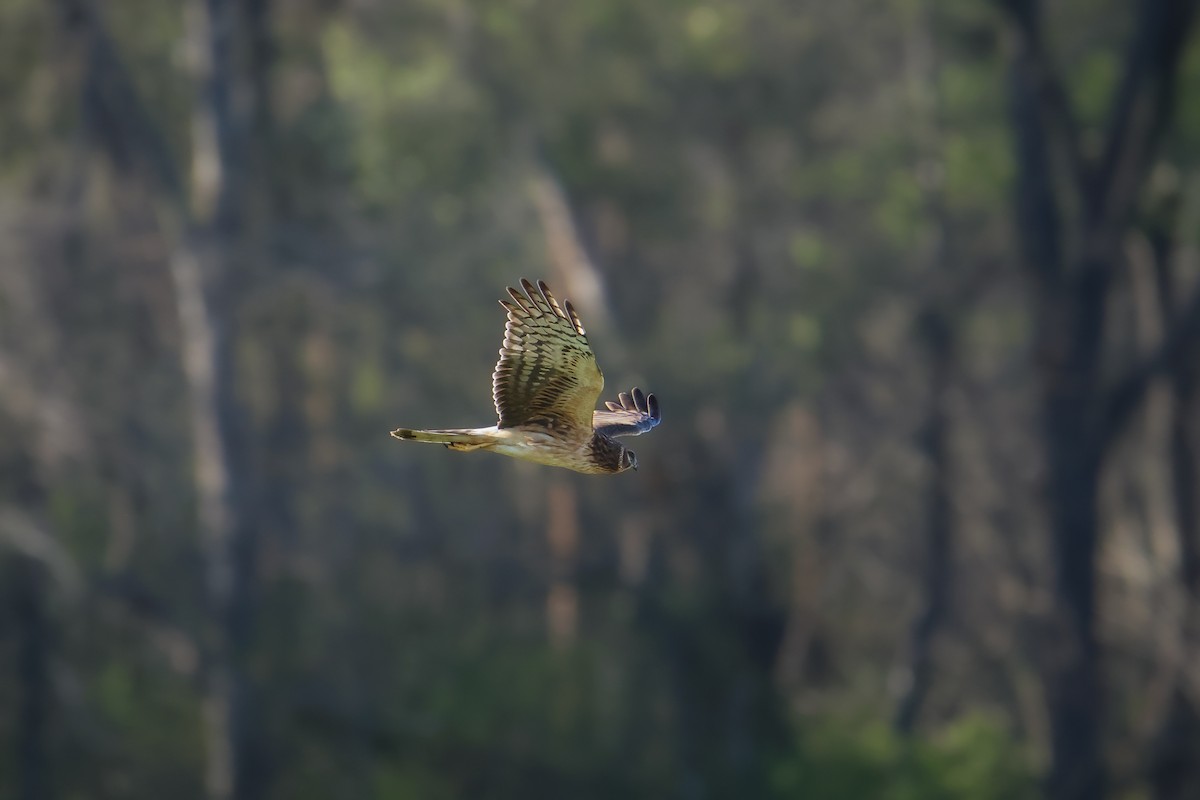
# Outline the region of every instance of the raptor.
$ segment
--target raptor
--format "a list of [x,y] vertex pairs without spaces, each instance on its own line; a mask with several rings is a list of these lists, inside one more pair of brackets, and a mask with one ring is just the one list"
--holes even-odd
[[496,426],[423,430],[399,428],[390,432],[396,439],[438,443],[457,451],[485,450],[537,463],[593,474],[612,474],[639,467],[635,453],[617,441],[615,437],[639,435],[656,427],[662,419],[657,398],[636,388],[618,394],[616,402],[605,402],[606,410],[594,409],[605,382],[580,320],[570,301],[558,302],[544,282],[521,279],[521,289],[507,288],[509,298],[500,301],[507,312],[505,335],[493,376],[493,398],[498,418]]

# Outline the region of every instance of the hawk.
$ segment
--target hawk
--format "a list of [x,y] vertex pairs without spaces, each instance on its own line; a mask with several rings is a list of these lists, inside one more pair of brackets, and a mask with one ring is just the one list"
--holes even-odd
[[639,435],[657,426],[661,420],[658,398],[635,387],[630,393],[618,393],[618,402],[606,402],[607,410],[593,410],[605,382],[578,316],[568,300],[560,305],[544,282],[521,279],[521,291],[508,287],[509,298],[499,301],[507,312],[506,331],[491,384],[498,421],[494,427],[425,430],[397,429],[390,432],[396,439],[438,443],[457,451],[486,450],[541,464],[562,467],[584,473],[609,474],[638,468],[637,456],[613,437]]

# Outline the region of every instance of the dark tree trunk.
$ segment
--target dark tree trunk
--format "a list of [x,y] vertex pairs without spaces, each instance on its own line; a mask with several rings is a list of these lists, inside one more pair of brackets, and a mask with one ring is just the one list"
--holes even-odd
[[920,334],[928,355],[930,374],[930,394],[927,418],[922,433],[922,445],[930,470],[927,504],[924,607],[913,625],[910,648],[911,672],[908,687],[898,705],[895,721],[896,730],[909,734],[914,728],[933,681],[932,647],[935,634],[942,628],[948,615],[951,594],[953,549],[949,441],[949,397],[954,355],[954,335],[949,321],[944,314],[931,310],[922,318]]
[[1047,307],[1059,306],[1055,318],[1043,320],[1038,344],[1043,438],[1047,448],[1048,476],[1047,490],[1055,567],[1056,614],[1051,621],[1052,639],[1047,655],[1051,737],[1055,760],[1051,775],[1051,797],[1096,799],[1104,794],[1100,731],[1104,713],[1096,619],[1096,561],[1099,532],[1098,499],[1103,455],[1091,427],[1095,398],[1101,393],[1099,370],[1109,269],[1107,264],[1086,264],[1072,291]]
[[[1195,635],[1200,609],[1200,464],[1197,454],[1200,441],[1200,347],[1193,343],[1189,352],[1172,367],[1169,377],[1172,400],[1169,453],[1180,563],[1180,579],[1184,595],[1181,629],[1185,652]],[[1176,665],[1170,706],[1162,726],[1157,734],[1150,760],[1150,780],[1156,800],[1188,800],[1200,796],[1200,765],[1194,755],[1200,750],[1200,713],[1185,686],[1190,665],[1184,656],[1183,663]],[[1172,194],[1158,211],[1160,216],[1149,221],[1148,238],[1152,255],[1161,314],[1165,320],[1177,322],[1180,313],[1179,288],[1172,270],[1174,228],[1177,218],[1179,198]]]
[[1176,71],[1197,3],[1188,0],[1148,0],[1138,5],[1136,30],[1131,38],[1099,159],[1084,158],[1070,105],[1046,54],[1037,0],[1003,0],[1018,35],[1011,81],[1011,109],[1017,165],[1016,194],[1018,231],[1032,289],[1041,422],[1047,469],[1046,498],[1055,563],[1054,582],[1055,609],[1044,664],[1053,756],[1048,783],[1049,795],[1057,800],[1094,800],[1106,794],[1101,735],[1104,719],[1100,650],[1097,638],[1096,560],[1100,529],[1098,498],[1105,457],[1154,376],[1181,358],[1182,347],[1198,333],[1192,320],[1171,329],[1160,351],[1130,369],[1125,379],[1110,384],[1104,377],[1105,310],[1112,280],[1145,177],[1172,113]]
[[[1170,368],[1169,380],[1173,403],[1170,433],[1170,461],[1180,553],[1180,578],[1191,605],[1200,604],[1200,463],[1196,452],[1200,442],[1200,405],[1200,347],[1193,341],[1184,348],[1184,353]],[[1162,318],[1178,326],[1180,315],[1191,312],[1181,308],[1179,284],[1172,272],[1173,242],[1172,228],[1176,218],[1176,202],[1172,202],[1164,217],[1149,235]]]
[[18,636],[19,681],[20,685],[17,736],[18,800],[45,800],[52,795],[47,768],[47,728],[50,711],[49,651],[49,625],[45,605],[45,577],[40,564],[18,557],[12,586],[13,608]]
[[[1049,795],[1056,798],[1098,798],[1104,795],[1100,731],[1104,715],[1100,676],[1100,657],[1096,632],[1096,596],[1095,567],[1098,533],[1097,509],[1099,468],[1084,451],[1087,444],[1071,431],[1065,410],[1060,414],[1051,412],[1044,415],[1051,461],[1049,485],[1053,552],[1055,559],[1056,616],[1051,620],[1051,638],[1045,655],[1053,757]],[[1067,431],[1055,429],[1067,422]]]
[[[925,353],[928,376],[928,405],[918,447],[924,454],[929,471],[926,493],[925,548],[922,609],[914,621],[910,633],[908,682],[897,706],[894,723],[898,732],[908,734],[914,730],[934,682],[933,643],[949,617],[953,584],[954,531],[950,402],[956,355],[955,322],[973,287],[970,277],[965,284],[954,268],[963,261],[956,254],[955,230],[941,180],[927,182],[923,189],[925,210],[936,226],[931,240],[927,271],[932,284],[926,290],[930,298],[917,321],[916,336]],[[937,3],[926,2],[909,38],[914,129],[926,163],[940,163],[945,153],[943,107],[939,91],[939,55],[935,32],[939,26]]]

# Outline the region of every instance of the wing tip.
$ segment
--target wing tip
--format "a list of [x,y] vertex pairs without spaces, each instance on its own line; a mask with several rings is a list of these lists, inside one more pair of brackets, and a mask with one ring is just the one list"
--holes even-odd
[[[507,293],[519,311],[526,315],[533,313],[531,309],[531,302],[519,291],[512,287],[506,287]],[[508,302],[503,299],[499,302],[503,303]]]
[[572,324],[578,334],[582,336],[587,334],[576,311],[572,303],[568,300],[564,300],[563,304],[568,321]]
[[537,288],[543,300],[547,305],[554,316],[570,321],[568,316],[560,306],[558,301],[553,294],[544,280],[539,279],[537,282]]
[[619,392],[617,401],[604,401],[607,412],[596,412],[612,414],[614,416],[603,423],[596,429],[608,431],[612,436],[637,435],[648,432],[658,426],[662,421],[660,402],[655,394],[642,391],[639,387],[634,387],[628,392]]
[[[505,288],[521,313],[532,317],[553,316],[568,321],[579,336],[586,336],[586,331],[576,310],[569,300],[563,300],[561,305],[545,281],[540,278],[535,282],[525,277],[519,279],[520,290],[510,287]],[[501,304],[511,313],[516,313],[507,301],[502,299]]]

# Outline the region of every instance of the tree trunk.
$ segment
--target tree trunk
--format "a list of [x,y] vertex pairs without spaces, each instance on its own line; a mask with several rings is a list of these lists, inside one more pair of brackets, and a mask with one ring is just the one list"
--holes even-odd
[[952,577],[952,512],[950,486],[952,470],[949,453],[949,394],[954,351],[953,332],[944,314],[929,311],[924,318],[921,333],[928,352],[930,375],[929,410],[923,432],[923,446],[930,469],[926,522],[927,530],[924,588],[926,592],[923,609],[914,624],[911,636],[910,673],[907,689],[899,702],[895,720],[896,730],[909,734],[914,728],[933,680],[932,644],[935,635],[944,623],[949,611]]
[[1106,264],[1081,265],[1078,279],[1067,282],[1068,290],[1052,302],[1047,296],[1038,307],[1048,311],[1057,307],[1053,317],[1040,319],[1036,351],[1039,357],[1040,404],[1048,471],[1047,497],[1055,565],[1055,611],[1051,621],[1052,641],[1046,657],[1053,763],[1050,776],[1050,796],[1057,798],[1099,798],[1105,794],[1100,732],[1104,716],[1096,615],[1096,564],[1099,535],[1098,499],[1103,457],[1092,427],[1096,400],[1102,393],[1099,371],[1110,266]]
[[252,766],[248,758],[249,687],[242,668],[252,623],[251,587],[254,558],[253,542],[248,541],[241,493],[246,491],[246,476],[238,474],[235,454],[237,407],[234,392],[234,340],[231,286],[242,211],[238,162],[243,127],[234,107],[236,84],[234,35],[243,20],[232,0],[193,0],[186,9],[196,95],[192,119],[193,143],[191,158],[192,219],[169,261],[178,304],[184,372],[188,383],[200,533],[205,553],[211,639],[204,674],[203,724],[208,756],[204,780],[209,800],[245,797]]
[[1182,346],[1196,334],[1194,320],[1177,326],[1168,334],[1160,351],[1130,369],[1125,379],[1110,384],[1104,377],[1105,310],[1121,243],[1131,223],[1145,176],[1173,112],[1175,75],[1197,3],[1190,0],[1147,0],[1140,5],[1099,158],[1085,159],[1069,101],[1045,51],[1037,0],[1002,0],[1018,35],[1011,81],[1011,110],[1017,164],[1015,215],[1032,291],[1035,330],[1034,347],[1047,471],[1047,505],[1055,563],[1052,638],[1044,663],[1053,753],[1047,789],[1054,800],[1096,800],[1106,794],[1101,735],[1104,720],[1097,618],[1096,560],[1100,531],[1099,486],[1106,455],[1154,376],[1179,359]]
[[206,748],[205,786],[208,798],[219,800],[246,796],[247,762],[244,756],[247,692],[239,665],[247,645],[252,617],[250,605],[254,547],[242,541],[245,524],[239,489],[244,490],[247,477],[236,472],[241,460],[234,455],[237,409],[234,397],[232,314],[227,292],[240,225],[237,144],[241,138],[239,119],[234,113],[237,7],[231,0],[193,0],[185,7],[187,44],[191,55],[196,94],[193,110],[190,194],[158,126],[151,120],[103,25],[96,7],[82,0],[58,0],[65,31],[85,46],[89,61],[83,84],[85,118],[89,131],[117,169],[144,178],[153,194],[162,235],[172,244],[168,268],[175,294],[192,445],[198,533],[205,558],[207,619],[204,642],[202,715]]
[[[1190,351],[1170,372],[1169,381],[1172,397],[1169,456],[1179,553],[1179,578],[1184,596],[1181,621],[1182,655],[1176,665],[1169,709],[1155,740],[1151,756],[1150,780],[1156,800],[1189,800],[1200,795],[1200,768],[1194,754],[1200,750],[1200,711],[1186,687],[1193,665],[1189,663],[1200,611],[1200,461],[1196,452],[1200,445],[1200,348],[1193,344]],[[1160,312],[1165,321],[1176,321],[1180,313],[1179,286],[1172,269],[1173,242],[1180,198],[1173,192],[1164,202],[1157,218],[1151,219],[1148,237],[1153,261]]]
[[[926,354],[929,379],[928,409],[919,444],[929,467],[925,525],[924,604],[911,629],[908,681],[897,707],[894,724],[899,733],[912,733],[933,683],[933,641],[949,615],[953,578],[954,525],[952,501],[952,467],[949,443],[951,430],[950,397],[956,352],[955,316],[963,303],[965,291],[952,289],[955,263],[952,235],[954,230],[941,181],[928,181],[923,190],[923,203],[929,218],[936,223],[928,258],[928,270],[933,279],[932,297],[919,318],[916,332]],[[934,33],[937,28],[937,6],[928,2],[921,8],[908,39],[909,85],[915,138],[920,142],[923,164],[937,163],[943,169],[942,103],[937,90],[939,83],[938,55]]]
[[1055,610],[1051,625],[1052,641],[1046,655],[1051,744],[1054,758],[1049,779],[1049,796],[1056,798],[1088,800],[1104,796],[1100,727],[1104,718],[1100,680],[1100,656],[1096,631],[1096,591],[1095,568],[1099,525],[1097,514],[1099,466],[1084,450],[1087,446],[1072,429],[1064,399],[1044,398],[1043,417],[1050,461],[1049,498],[1052,545],[1055,561]]
[[16,560],[13,587],[13,607],[18,635],[18,651],[19,707],[17,723],[17,748],[18,800],[45,800],[52,795],[47,766],[47,725],[50,712],[49,650],[49,626],[45,606],[46,581],[41,563],[19,556]]
[[234,542],[239,523],[239,511],[233,498],[229,426],[233,410],[230,406],[228,343],[222,341],[205,289],[206,266],[212,262],[211,244],[204,246],[193,240],[179,243],[169,262],[178,306],[184,371],[188,384],[195,488],[198,508],[198,526],[205,556],[210,624],[204,679],[203,719],[207,752],[205,783],[209,798],[219,800],[234,797],[234,779],[239,762],[238,707],[239,680],[234,667],[229,630],[236,623]]

